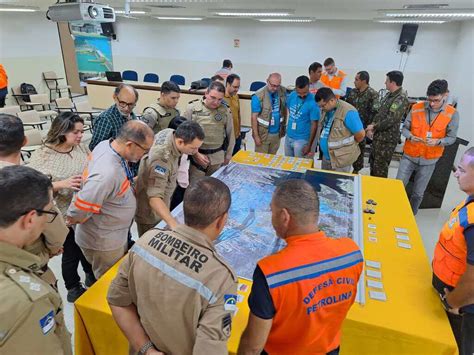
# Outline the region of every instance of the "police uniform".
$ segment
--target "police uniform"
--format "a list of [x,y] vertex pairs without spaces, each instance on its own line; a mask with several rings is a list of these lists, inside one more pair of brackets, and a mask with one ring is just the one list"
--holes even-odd
[[[67,235],[69,231],[64,221],[62,214],[55,204],[54,209],[58,214],[52,223],[47,223],[40,237],[30,245],[24,247],[23,249],[39,257],[40,258],[39,269],[37,273],[42,279],[51,285],[55,285],[57,280],[54,274],[47,265],[50,259],[50,254],[57,254],[62,248]],[[13,165],[15,165],[4,161],[0,161],[0,169],[4,167]]]
[[151,128],[152,128],[155,134],[164,129],[168,128],[171,121],[175,117],[179,116],[179,111],[175,108],[167,108],[163,106],[158,102],[145,108],[142,114],[141,120],[147,124]]
[[[378,94],[374,89],[369,86],[366,90],[362,91],[356,88],[352,89],[346,99],[346,103],[347,102],[356,108],[361,118],[364,128],[371,124],[375,115],[379,109],[380,104]],[[364,138],[359,144],[361,152],[357,160],[353,164],[353,168],[355,173],[359,172],[364,166],[364,154],[366,143]]]
[[237,279],[230,267],[218,256],[213,244],[206,235],[185,225],[180,225],[172,231],[151,230],[144,234],[134,245],[120,266],[117,276],[112,282],[107,297],[109,304],[121,307],[136,304],[142,326],[156,348],[167,354],[228,354],[227,341],[230,335],[233,312],[236,308],[236,299]]
[[356,243],[348,238],[328,238],[323,231],[309,234],[286,237],[287,245],[284,249],[259,261],[254,274],[254,280],[248,302],[252,314],[263,319],[272,319],[272,326],[264,348],[268,354],[325,354],[337,349],[340,344],[341,330],[342,324],[356,296],[357,286],[363,267],[363,257]]
[[[191,158],[191,163],[189,172],[190,178],[190,182],[199,177],[211,175],[221,167],[225,159],[231,160],[235,142],[235,137],[233,127],[233,118],[231,113],[224,101],[217,109],[208,109],[204,104],[204,97],[190,102],[184,115],[186,119],[197,122],[202,128],[205,134],[205,138],[199,152],[207,156],[210,162],[208,167],[202,167]],[[225,141],[229,142],[226,147]]]
[[62,302],[58,292],[47,283],[39,278],[36,273],[40,267],[40,258],[24,250],[7,243],[0,242],[0,324],[0,354],[72,354],[70,335],[65,327],[62,309]]
[[388,177],[388,169],[394,152],[400,138],[400,125],[403,117],[406,112],[409,105],[408,99],[401,86],[397,91],[389,93],[382,99],[379,111],[375,116],[373,121],[374,127],[374,133],[369,162],[370,160],[371,176]]
[[177,184],[178,163],[181,155],[175,143],[174,130],[167,128],[156,135],[155,142],[149,153],[141,160],[138,177],[137,188],[137,210],[135,219],[138,225],[138,231],[140,236],[160,222],[161,218],[155,214],[150,205],[149,199],[154,197],[162,199],[168,208],[170,207],[170,201]]

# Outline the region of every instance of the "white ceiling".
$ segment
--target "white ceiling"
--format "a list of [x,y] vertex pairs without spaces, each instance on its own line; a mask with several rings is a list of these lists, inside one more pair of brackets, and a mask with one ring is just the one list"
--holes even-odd
[[[159,15],[172,16],[187,16],[216,17],[213,11],[218,9],[247,10],[289,10],[293,17],[310,17],[325,20],[370,20],[381,16],[380,10],[402,10],[404,5],[411,4],[448,4],[447,10],[464,9],[474,10],[474,0],[433,0],[429,1],[423,0],[348,0],[130,0],[131,10],[147,8],[153,16]],[[56,1],[53,0],[0,0],[0,5],[38,6],[41,10],[45,10]],[[94,2],[110,5],[117,9],[124,8],[125,0],[97,0]],[[158,8],[162,5],[173,5],[182,6],[185,8]]]

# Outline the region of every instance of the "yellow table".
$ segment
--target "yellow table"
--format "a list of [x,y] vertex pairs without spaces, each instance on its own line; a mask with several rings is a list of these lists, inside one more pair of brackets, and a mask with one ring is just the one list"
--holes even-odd
[[[437,296],[431,286],[431,268],[401,181],[362,176],[362,202],[371,199],[376,200],[375,214],[363,214],[363,239],[365,260],[381,262],[382,282],[387,301],[377,301],[369,297],[370,288],[365,287],[365,305],[354,304],[344,324],[341,352],[347,354],[455,354],[456,344],[444,312]],[[118,268],[118,263],[109,271],[75,303],[75,349],[77,355],[88,354],[127,354],[128,343],[111,317],[111,313],[105,299],[108,287]],[[251,282],[239,279],[239,295],[243,296],[243,301],[237,304],[238,310],[233,322],[232,333],[228,345],[229,353],[237,352],[238,342],[247,322],[249,311],[247,303]],[[412,249],[404,249],[397,246],[395,227],[407,229]],[[257,165],[254,153],[244,152],[236,156],[236,161]],[[377,236],[377,242],[369,242],[369,237]],[[370,223],[376,226],[375,230],[367,227]],[[260,162],[267,158],[258,155]],[[365,267],[363,277],[367,280],[365,272],[369,268]],[[241,284],[247,285],[246,290],[242,290]]]

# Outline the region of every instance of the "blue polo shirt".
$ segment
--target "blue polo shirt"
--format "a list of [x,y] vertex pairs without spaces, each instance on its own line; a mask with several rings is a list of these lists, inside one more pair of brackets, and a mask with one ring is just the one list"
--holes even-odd
[[[320,148],[323,155],[326,160],[330,160],[329,152],[328,147],[328,140],[330,131],[334,120],[335,109],[325,114],[327,117],[325,123],[321,131],[320,142]],[[344,119],[344,123],[348,130],[353,134],[358,132],[363,129],[363,125],[359,115],[357,111],[349,111]]]
[[[274,134],[279,133],[280,129],[280,101],[278,92],[271,94],[267,89],[266,92],[270,97],[270,101],[272,104],[272,110],[273,124],[270,123],[268,130],[269,130],[269,133]],[[253,95],[251,101],[251,107],[252,113],[260,113],[262,109],[261,103],[259,99],[256,95]]]
[[297,140],[304,140],[309,141],[310,137],[310,133],[311,121],[318,121],[320,118],[320,110],[317,104],[316,105],[314,94],[308,93],[304,100],[298,96],[297,92],[294,91],[288,95],[287,102],[287,106],[289,111],[289,115],[287,129],[287,137]]

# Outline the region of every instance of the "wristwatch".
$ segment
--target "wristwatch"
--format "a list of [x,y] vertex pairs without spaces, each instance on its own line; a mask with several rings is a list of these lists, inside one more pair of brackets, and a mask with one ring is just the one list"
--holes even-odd
[[139,350],[139,355],[145,355],[148,350],[152,348],[154,348],[154,344],[151,341],[147,341]]

